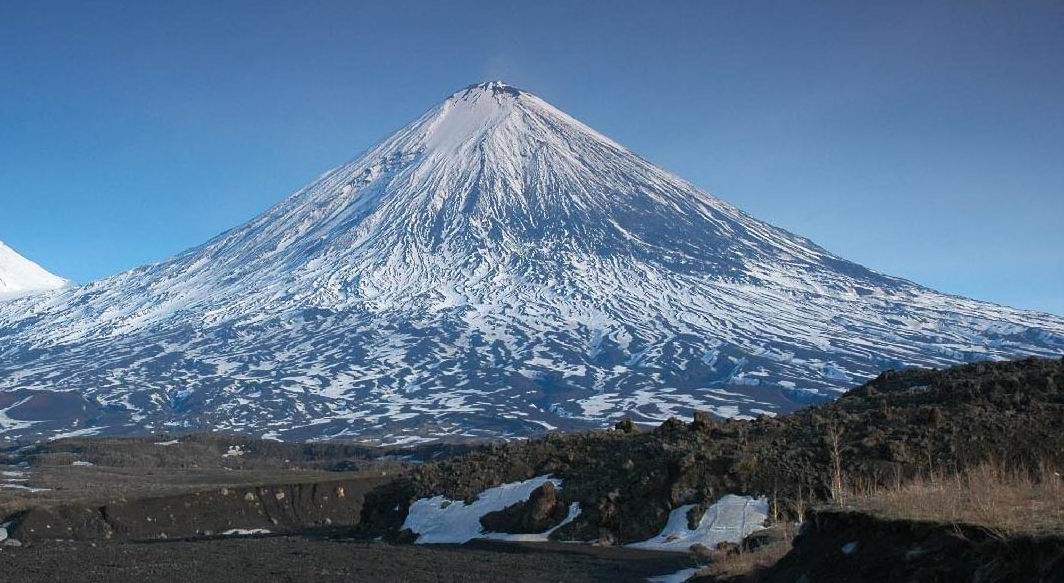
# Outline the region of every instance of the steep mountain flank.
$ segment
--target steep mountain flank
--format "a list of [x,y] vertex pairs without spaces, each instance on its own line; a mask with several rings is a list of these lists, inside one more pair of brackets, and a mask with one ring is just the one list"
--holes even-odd
[[654,165],[526,91],[494,81],[462,89],[349,163],[341,165],[247,223],[172,258],[60,293],[0,304],[0,434],[7,438],[221,429],[294,440],[350,437],[390,444],[470,436],[524,436],[549,430],[603,427],[625,416],[650,423],[703,410],[721,417],[757,417],[832,398],[854,382],[900,366],[943,366],[974,360],[1058,354],[1064,345],[1064,319],[946,295],[847,261],[798,236],[764,223]]
[[35,263],[24,257],[11,248],[0,241],[0,301],[34,294],[61,288],[70,285],[68,281],[50,273]]

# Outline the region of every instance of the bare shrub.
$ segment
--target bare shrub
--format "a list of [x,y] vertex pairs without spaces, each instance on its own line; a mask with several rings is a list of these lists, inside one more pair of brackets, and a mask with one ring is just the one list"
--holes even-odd
[[827,439],[831,461],[831,469],[832,473],[831,478],[830,491],[832,499],[835,503],[842,503],[844,497],[846,493],[844,483],[842,466],[841,443],[841,438],[844,432],[843,428],[836,424],[832,424],[827,431]]
[[799,483],[797,489],[797,495],[791,499],[790,504],[792,512],[797,522],[800,523],[804,522],[809,502],[806,498],[801,483]]

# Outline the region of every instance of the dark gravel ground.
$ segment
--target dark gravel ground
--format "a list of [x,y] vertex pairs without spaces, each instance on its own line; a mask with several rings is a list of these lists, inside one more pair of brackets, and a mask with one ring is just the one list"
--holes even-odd
[[234,539],[140,543],[51,542],[19,548],[0,548],[0,580],[24,583],[93,583],[210,582],[242,583],[363,581],[368,582],[590,582],[607,581],[614,583],[642,581],[693,566],[692,558],[674,554],[566,544],[535,544],[477,543],[461,546],[429,546],[397,545],[361,540],[335,540],[300,537],[259,537]]

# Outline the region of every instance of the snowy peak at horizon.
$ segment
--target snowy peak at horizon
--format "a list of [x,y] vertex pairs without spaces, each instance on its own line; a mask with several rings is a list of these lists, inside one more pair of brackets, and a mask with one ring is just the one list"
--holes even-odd
[[68,281],[52,274],[36,263],[24,257],[0,240],[0,300],[23,296],[61,288],[70,285]]
[[[514,142],[541,139],[544,128],[531,119],[516,119],[521,117],[538,118],[559,129],[580,132],[622,150],[626,149],[533,94],[499,81],[492,81],[469,86],[454,93],[435,108],[429,111],[427,124],[413,123],[415,129],[427,135],[426,144],[428,150],[456,151],[464,147],[475,147],[477,139],[486,136],[496,130],[504,132],[503,140]],[[513,146],[502,143],[507,150]],[[498,140],[489,145],[500,145]]]
[[[324,242],[337,241],[336,253],[356,252],[375,244],[380,252],[446,253],[449,247],[474,245],[481,252],[526,255],[526,245],[557,246],[594,254],[620,253],[676,263],[721,258],[724,246],[748,257],[770,255],[811,263],[838,259],[804,239],[748,217],[730,205],[657,168],[620,145],[530,93],[497,81],[470,86],[456,93],[355,160],[336,169],[248,226],[278,223],[295,227],[284,231],[284,242],[278,244],[269,234],[255,247],[270,256],[270,247],[292,250],[290,265],[303,262],[309,249],[299,246],[300,241],[322,251]],[[226,238],[245,238],[251,229],[244,228]]]
[[[294,439],[344,437],[398,443],[457,436],[518,436],[546,430],[603,426],[624,415],[650,423],[702,409],[725,417],[775,415],[834,395],[888,367],[949,365],[964,361],[1064,353],[1064,318],[946,295],[847,261],[792,233],[756,219],[642,158],[534,95],[497,81],[461,89],[353,160],[330,171],[256,218],[176,257],[83,286],[0,307],[0,436],[46,436],[59,431],[126,433],[178,428],[244,431]],[[46,420],[33,417],[43,406],[56,414]]]

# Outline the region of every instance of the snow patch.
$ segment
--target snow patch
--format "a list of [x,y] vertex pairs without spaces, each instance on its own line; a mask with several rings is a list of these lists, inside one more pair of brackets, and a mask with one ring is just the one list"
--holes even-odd
[[628,545],[628,547],[655,550],[686,552],[692,545],[701,544],[711,549],[721,542],[737,543],[750,534],[763,528],[768,516],[768,499],[733,495],[725,495],[707,509],[697,526],[693,529],[688,528],[688,513],[695,505],[683,505],[672,511],[662,532],[648,540]]
[[52,490],[49,488],[38,488],[26,486],[20,484],[0,483],[0,488],[14,489],[24,491],[31,493],[43,492]]
[[649,583],[682,583],[687,581],[696,575],[700,569],[697,568],[687,568],[674,573],[665,575],[650,577],[646,580]]
[[258,535],[271,534],[270,530],[258,528],[260,529],[233,529],[227,530],[221,533],[224,536],[243,536]]
[[270,431],[262,434],[261,439],[279,442],[283,442],[283,439],[280,438],[280,433],[277,431]]
[[53,441],[65,438],[85,436],[90,436],[98,434],[105,427],[91,427],[72,431],[59,433],[49,437],[49,441]]
[[462,544],[474,539],[486,539],[522,542],[545,542],[552,532],[575,519],[580,513],[579,504],[570,504],[568,515],[562,523],[542,533],[520,534],[485,532],[480,522],[481,518],[490,513],[502,510],[515,504],[528,500],[533,491],[549,481],[559,490],[563,484],[560,480],[544,475],[520,482],[508,483],[485,490],[471,503],[450,500],[442,495],[418,500],[411,505],[402,527],[418,535],[417,544]]

